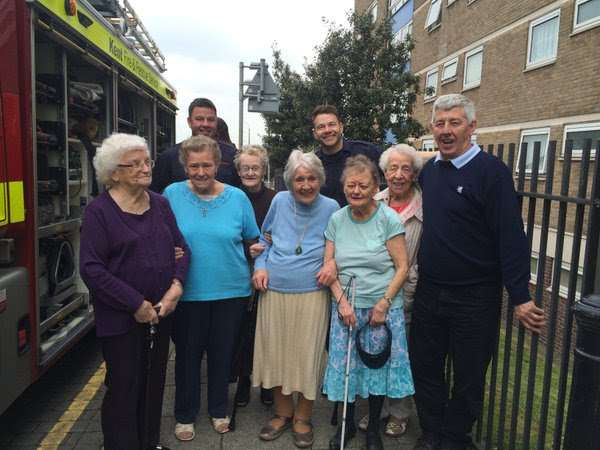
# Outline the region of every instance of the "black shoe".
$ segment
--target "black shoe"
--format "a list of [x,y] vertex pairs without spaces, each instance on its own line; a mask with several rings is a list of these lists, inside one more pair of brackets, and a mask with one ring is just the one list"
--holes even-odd
[[[329,441],[329,450],[340,450],[341,438],[341,426],[338,426],[336,433]],[[347,447],[348,443],[356,434],[356,428],[354,424],[347,425],[345,430],[344,447]]]
[[441,439],[437,434],[429,432],[423,432],[423,434],[418,438],[413,450],[440,450],[440,443]]
[[272,389],[269,389],[261,388],[260,398],[262,403],[267,406],[271,406],[273,403],[273,394]]
[[366,450],[383,450],[384,448],[382,440],[380,435],[379,432],[369,431],[367,431],[366,438]]
[[247,406],[250,400],[250,377],[240,377],[237,388],[235,396],[235,402],[237,406],[242,407]]

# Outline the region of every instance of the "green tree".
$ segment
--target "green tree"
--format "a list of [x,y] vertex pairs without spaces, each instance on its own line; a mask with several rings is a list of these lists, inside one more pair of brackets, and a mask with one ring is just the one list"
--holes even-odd
[[423,127],[410,116],[418,91],[418,78],[407,70],[413,41],[394,42],[389,18],[378,24],[373,24],[370,15],[360,15],[355,13],[349,16],[348,25],[342,26],[331,23],[325,41],[316,48],[317,53],[313,62],[306,65],[304,76],[295,72],[284,62],[278,49],[274,49],[274,76],[281,90],[281,106],[278,114],[264,116],[266,124],[264,143],[271,151],[273,166],[280,167],[284,163],[291,149],[300,146],[307,148],[315,146],[311,130],[311,111],[317,104],[331,104],[337,107],[345,127],[344,133],[348,138],[365,140],[384,145],[387,129],[391,131],[399,142],[410,136],[417,136],[423,133]]

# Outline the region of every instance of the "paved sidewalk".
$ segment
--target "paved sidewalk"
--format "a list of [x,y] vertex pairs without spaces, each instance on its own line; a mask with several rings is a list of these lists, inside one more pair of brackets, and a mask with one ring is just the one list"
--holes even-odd
[[[100,424],[100,405],[104,390],[103,385],[104,371],[99,346],[91,333],[69,356],[46,374],[36,384],[26,391],[0,419],[0,449],[6,450],[43,449],[69,449],[96,450],[100,448],[102,440]],[[254,450],[295,449],[291,433],[287,432],[277,440],[269,443],[261,442],[256,434],[272,414],[271,408],[262,405],[259,400],[258,390],[253,390],[251,403],[246,407],[238,409],[236,431],[220,436],[212,430],[206,414],[206,405],[203,400],[200,415],[196,424],[196,437],[193,441],[185,443],[177,441],[173,434],[174,424],[173,410],[174,388],[174,354],[172,350],[168,368],[162,424],[162,443],[172,449],[205,450]],[[315,435],[314,450],[324,450],[328,448],[328,440],[336,430],[329,423],[333,406],[325,399],[320,397],[316,402],[313,420]],[[418,433],[416,419],[412,418],[408,433],[403,437],[396,439],[384,437],[385,449],[406,450],[411,449]],[[365,447],[364,434],[360,433],[348,444],[347,449],[361,449]],[[366,402],[358,402],[357,419],[366,412]],[[202,399],[206,398],[206,385],[203,384]],[[232,384],[229,395],[233,396],[236,384]]]

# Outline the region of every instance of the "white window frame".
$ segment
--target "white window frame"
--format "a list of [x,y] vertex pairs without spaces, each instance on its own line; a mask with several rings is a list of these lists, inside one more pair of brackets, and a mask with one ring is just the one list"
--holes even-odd
[[581,23],[577,23],[578,12],[580,6],[590,0],[576,0],[574,9],[573,26],[573,32],[579,32],[584,31],[597,26],[600,26],[600,15],[597,17]]
[[395,34],[393,38],[393,42],[398,44],[403,42],[407,40],[408,36],[412,36],[412,27],[413,23],[412,20],[406,24],[398,30]]
[[[530,283],[535,284],[537,284],[537,270],[539,266],[539,255],[537,252],[531,251],[530,260]],[[536,261],[536,270],[534,271],[531,267],[531,261],[535,259]]]
[[408,1],[409,0],[389,0],[388,6],[389,14],[391,17],[393,15],[405,5]]
[[[516,172],[519,173],[519,167],[521,147],[525,136],[538,135],[546,134],[547,136],[545,149],[544,147],[540,147],[540,163],[538,173],[540,175],[544,175],[546,172],[547,158],[547,154],[550,138],[550,127],[543,127],[545,128],[526,129],[522,130],[519,143],[519,148],[516,163]],[[527,150],[527,154],[531,155],[533,151],[533,147],[528,146]],[[525,172],[527,174],[531,174],[532,171],[526,167]]]
[[[559,36],[560,34],[560,8],[531,22],[529,26],[527,50],[527,57],[526,68],[529,69],[543,66],[554,63],[557,58]],[[556,39],[553,54],[551,57],[537,61],[531,61],[533,29],[537,26],[554,19],[557,19]]]
[[[566,286],[560,284],[560,273],[558,281],[559,284],[558,289],[558,293],[560,297],[564,298],[568,298],[568,285]],[[570,263],[563,261],[561,264],[561,273],[563,269],[564,270],[571,271],[571,267]],[[554,270],[551,271],[552,277],[550,286],[546,291],[551,292],[555,282],[554,277]],[[575,296],[575,300],[579,300],[581,296],[581,291],[577,289],[577,280],[575,288],[576,289]],[[577,272],[577,277],[581,276],[583,279],[583,268],[578,265]]]
[[[474,88],[480,86],[482,77],[483,69],[483,46],[476,48],[471,50],[465,54],[464,66],[463,71],[463,91]],[[466,79],[469,62],[469,58],[470,58],[480,53],[482,54],[479,80],[478,81],[467,84]]]
[[435,148],[435,141],[432,139],[423,139],[421,145],[421,151],[431,152],[436,151]]
[[[442,69],[441,80],[442,85],[443,83],[455,80],[457,77],[458,61],[458,57],[456,57],[451,60],[447,61],[444,65]],[[445,76],[445,74],[447,67],[452,65],[454,64],[455,65],[454,72],[451,76]]]
[[[567,136],[568,133],[573,133],[589,131],[600,131],[600,122],[595,122],[591,123],[575,124],[569,125],[565,125],[563,133],[563,139],[561,155],[563,158],[565,151]],[[572,159],[581,159],[582,155],[582,149],[577,149],[573,148],[572,155]],[[592,148],[590,154],[590,159],[595,159],[596,153],[595,147],[596,143],[592,142]]]
[[372,2],[367,9],[367,13],[371,15],[372,21],[374,24],[377,20],[378,10],[378,0],[373,0]]
[[[424,100],[427,101],[432,99],[436,97],[437,96],[438,86],[438,68],[428,71],[425,78],[425,83]],[[429,80],[431,76],[435,76],[435,85],[431,86],[435,89],[434,90],[432,94],[427,94],[427,91],[430,86],[429,87]]]
[[[442,0],[431,0],[430,4],[426,18],[425,25],[425,29],[431,31],[436,28],[439,24],[441,20],[441,12]],[[434,12],[437,11],[437,14]]]

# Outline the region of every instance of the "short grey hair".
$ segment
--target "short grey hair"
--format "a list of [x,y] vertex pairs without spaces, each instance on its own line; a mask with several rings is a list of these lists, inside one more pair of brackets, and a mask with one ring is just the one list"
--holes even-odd
[[218,168],[221,161],[221,152],[218,143],[211,138],[203,135],[196,135],[198,136],[193,136],[187,139],[182,142],[179,151],[179,162],[186,168],[190,152],[191,153],[200,153],[204,151],[207,151],[211,153],[216,166]]
[[268,164],[268,157],[267,150],[263,146],[259,145],[244,145],[241,149],[234,157],[234,165],[239,172],[240,166],[240,160],[241,156],[246,155],[251,156],[255,156],[259,158],[264,170]]
[[291,190],[295,173],[298,168],[303,167],[316,176],[321,186],[325,185],[325,172],[321,161],[313,151],[305,153],[302,149],[294,149],[290,154],[284,170],[283,176],[286,187]]
[[392,146],[385,150],[381,155],[379,161],[379,166],[384,173],[385,173],[388,167],[390,157],[394,154],[402,155],[411,158],[413,171],[415,175],[418,175],[421,170],[423,166],[423,161],[418,153],[415,148],[407,144],[401,143]]
[[448,111],[454,108],[459,107],[463,108],[468,123],[472,123],[476,118],[475,105],[469,98],[461,94],[446,94],[448,95],[443,95],[437,98],[433,105],[432,112],[432,123],[435,119],[435,115],[437,111]]
[[380,184],[380,176],[376,166],[368,157],[362,154],[358,154],[347,159],[340,178],[341,183],[344,185],[348,176],[355,173],[368,173],[377,188]]
[[145,150],[149,158],[150,155],[148,148],[147,141],[142,137],[135,135],[123,133],[114,133],[103,140],[101,146],[97,148],[96,153],[93,159],[93,164],[98,182],[102,185],[112,187],[114,183],[112,176],[119,164],[123,155],[130,151],[141,149]]

